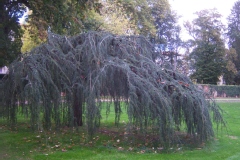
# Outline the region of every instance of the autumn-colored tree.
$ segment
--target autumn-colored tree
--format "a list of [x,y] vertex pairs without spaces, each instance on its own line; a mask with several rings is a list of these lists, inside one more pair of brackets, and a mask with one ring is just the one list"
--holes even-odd
[[238,73],[235,63],[236,62],[238,58],[237,58],[238,56],[235,49],[231,48],[230,49],[226,49],[225,54],[226,68],[225,68],[223,77],[225,82],[227,85],[231,85],[236,84],[234,80],[236,77],[236,76]]

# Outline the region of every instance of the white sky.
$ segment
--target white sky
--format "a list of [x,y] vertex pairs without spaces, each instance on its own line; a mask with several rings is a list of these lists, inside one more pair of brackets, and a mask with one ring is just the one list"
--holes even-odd
[[[230,15],[232,7],[237,0],[169,0],[169,2],[173,10],[175,10],[179,16],[182,16],[179,20],[180,25],[182,26],[183,22],[188,21],[192,22],[191,21],[197,16],[194,13],[201,10],[206,9],[211,9],[216,8],[219,13],[223,16],[222,19],[223,24],[227,25],[226,24],[227,22],[226,18]],[[182,28],[182,31],[184,31],[184,28]]]

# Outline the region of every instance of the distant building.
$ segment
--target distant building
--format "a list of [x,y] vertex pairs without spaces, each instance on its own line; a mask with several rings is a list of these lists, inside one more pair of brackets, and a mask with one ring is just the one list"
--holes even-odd
[[218,85],[225,85],[225,82],[222,74],[219,78],[219,80],[217,84]]
[[1,80],[4,76],[5,75],[8,73],[8,69],[5,65],[4,67],[0,67],[0,78]]

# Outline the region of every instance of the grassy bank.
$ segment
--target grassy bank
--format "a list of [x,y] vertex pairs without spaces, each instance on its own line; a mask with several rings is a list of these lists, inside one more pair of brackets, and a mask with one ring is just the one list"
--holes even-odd
[[37,159],[41,160],[45,159],[54,160],[67,159],[71,160],[78,159],[86,159],[97,160],[102,159],[106,160],[121,159],[138,159],[136,160],[145,159],[167,159],[190,160],[205,159],[214,160],[224,159],[235,160],[240,159],[240,103],[219,103],[224,111],[224,116],[228,126],[228,130],[224,130],[217,132],[215,141],[201,146],[191,148],[184,146],[172,147],[167,153],[161,151],[161,148],[153,148],[147,144],[143,145],[138,144],[138,140],[134,141],[130,147],[124,139],[124,135],[120,133],[127,119],[126,113],[121,119],[121,123],[119,127],[114,127],[110,132],[109,128],[114,126],[114,116],[103,117],[102,122],[103,122],[99,132],[95,135],[93,139],[88,140],[85,129],[83,128],[73,129],[66,127],[59,132],[52,131],[46,132],[32,132],[26,120],[22,119],[19,123],[18,127],[13,130],[9,128],[4,120],[0,120],[0,159],[10,159],[14,160],[19,159]]

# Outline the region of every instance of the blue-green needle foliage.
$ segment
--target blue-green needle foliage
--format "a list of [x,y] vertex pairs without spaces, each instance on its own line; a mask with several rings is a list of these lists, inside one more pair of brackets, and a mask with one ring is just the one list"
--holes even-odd
[[[117,36],[103,32],[90,32],[71,37],[62,36],[51,33],[48,36],[48,42],[34,49],[27,55],[11,64],[9,68],[9,73],[1,82],[1,116],[8,118],[12,125],[17,122],[16,115],[17,111],[22,111],[24,115],[29,115],[33,129],[49,129],[53,127],[84,125],[87,127],[89,135],[93,135],[100,124],[102,102],[114,105],[116,126],[119,123],[121,114],[121,106],[123,103],[126,107],[129,121],[126,127],[126,137],[138,134],[144,137],[150,133],[156,143],[167,144],[174,143],[176,136],[175,129],[185,128],[185,132],[196,138],[196,142],[200,142],[210,140],[214,135],[211,118],[212,116],[217,124],[224,123],[221,114],[219,107],[214,103],[205,100],[206,95],[195,86],[186,76],[182,75],[171,69],[161,56],[156,53],[151,43],[141,36]],[[156,60],[161,63],[156,65]],[[210,115],[212,110],[213,116]]]

